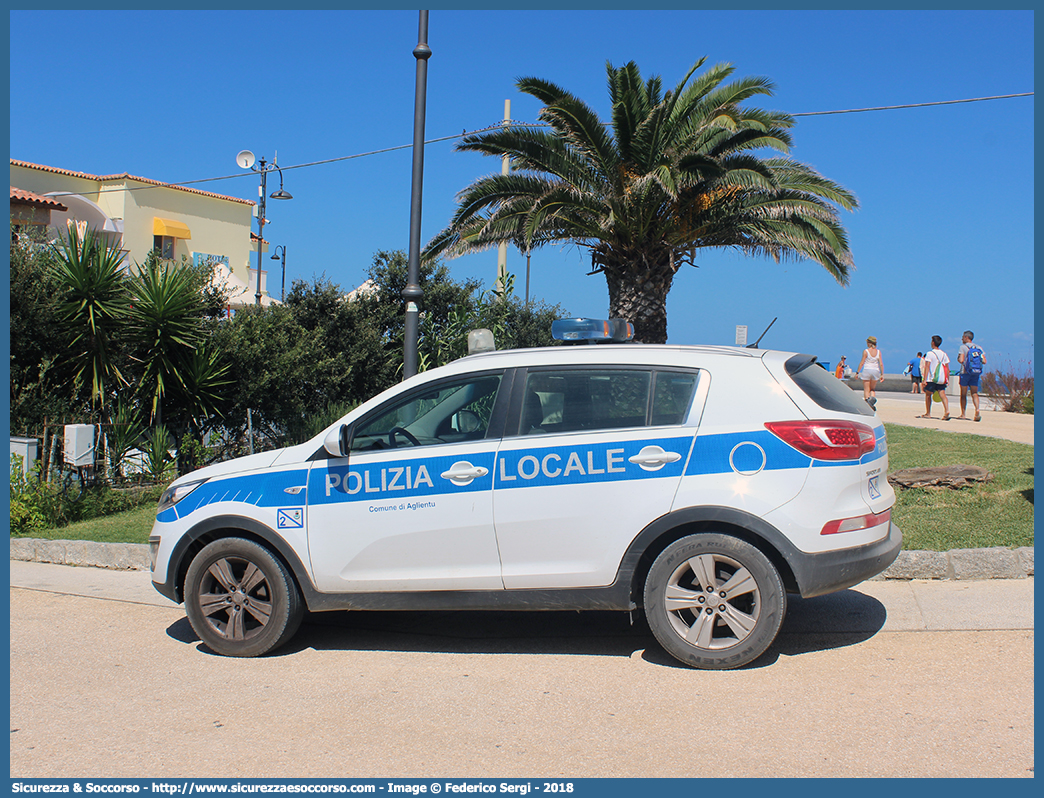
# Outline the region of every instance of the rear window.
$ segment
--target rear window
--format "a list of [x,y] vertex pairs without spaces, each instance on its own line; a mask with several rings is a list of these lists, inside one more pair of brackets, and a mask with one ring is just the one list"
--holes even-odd
[[861,394],[849,388],[844,381],[838,379],[817,363],[815,357],[807,355],[796,355],[787,360],[785,367],[787,372],[798,386],[819,406],[832,411],[869,416],[873,416],[874,412],[867,404]]

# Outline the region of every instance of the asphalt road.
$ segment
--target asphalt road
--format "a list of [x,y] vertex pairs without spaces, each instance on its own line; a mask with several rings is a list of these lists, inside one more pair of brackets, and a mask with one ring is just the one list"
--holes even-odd
[[215,656],[198,641],[180,608],[152,591],[147,574],[11,562],[11,773],[13,777],[339,777],[372,778],[469,777],[1033,777],[1033,579],[960,582],[869,582],[831,596],[792,601],[781,635],[767,654],[752,666],[738,671],[702,672],[680,667],[660,651],[644,626],[614,613],[360,613],[313,616],[287,648],[273,656],[243,661]]

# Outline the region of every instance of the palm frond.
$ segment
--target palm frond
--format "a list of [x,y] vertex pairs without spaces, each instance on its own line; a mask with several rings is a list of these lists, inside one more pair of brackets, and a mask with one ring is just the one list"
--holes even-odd
[[824,177],[808,166],[789,159],[766,159],[765,163],[771,168],[776,176],[780,186],[824,198],[839,205],[846,210],[853,210],[859,207],[858,199],[851,191]]

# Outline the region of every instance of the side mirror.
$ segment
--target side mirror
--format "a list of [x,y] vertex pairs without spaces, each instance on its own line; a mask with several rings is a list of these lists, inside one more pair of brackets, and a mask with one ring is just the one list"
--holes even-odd
[[343,457],[347,456],[349,451],[351,434],[349,425],[343,424],[329,432],[324,441],[324,447],[328,453],[336,457]]

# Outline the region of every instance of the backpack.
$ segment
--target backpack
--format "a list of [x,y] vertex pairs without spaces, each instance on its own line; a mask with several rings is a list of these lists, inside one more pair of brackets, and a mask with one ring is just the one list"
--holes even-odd
[[965,356],[965,360],[964,365],[966,373],[978,375],[982,373],[983,369],[983,351],[978,347],[974,345],[970,345],[968,351]]
[[947,384],[947,368],[942,359],[943,355],[941,351],[932,350],[924,357],[924,364],[926,368],[925,377],[925,381],[941,385]]

